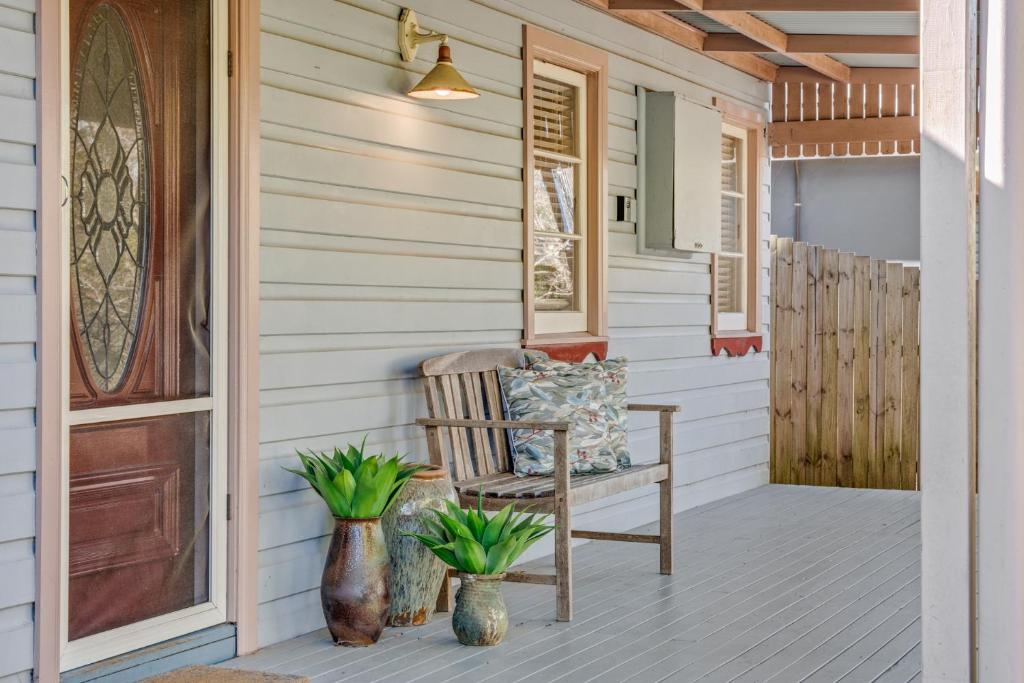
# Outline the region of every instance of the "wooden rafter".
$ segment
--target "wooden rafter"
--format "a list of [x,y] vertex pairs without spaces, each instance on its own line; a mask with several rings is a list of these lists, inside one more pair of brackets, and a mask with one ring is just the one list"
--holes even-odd
[[[919,54],[919,37],[915,35],[899,35],[789,34],[788,39],[788,49],[794,52],[810,53],[855,54]],[[710,52],[731,52],[754,53],[764,52],[765,48],[761,43],[743,35],[730,33],[707,34],[703,46],[704,50]]]
[[[832,79],[843,80],[848,77],[849,67],[825,54],[796,52],[790,49],[787,34],[748,12],[736,11],[710,11],[705,8],[706,0],[672,0],[677,9],[697,11],[711,19],[763,45],[766,51],[777,52]],[[637,11],[644,4],[635,0],[608,0],[610,9],[627,12]],[[665,9],[663,0],[658,0],[659,9]]]
[[[876,12],[898,11],[905,12],[919,12],[919,0],[703,0],[700,11],[743,11],[747,12],[768,11],[796,11],[811,12],[815,11]],[[615,9],[628,10],[670,10],[694,9],[693,4],[682,0],[610,0]]]
[[[856,70],[833,58],[828,54],[916,54],[919,50],[919,38],[912,35],[789,35],[745,10],[764,11],[886,11],[917,11],[919,0],[576,0],[582,3],[605,11],[623,20],[761,79],[778,81],[789,67],[779,67],[757,54],[774,51],[797,62],[820,77],[840,83],[856,82],[853,75]],[[709,34],[671,15],[669,11],[696,11],[736,32],[727,34]],[[917,70],[885,69],[892,72]]]
[[[706,16],[771,49],[782,54],[819,73],[835,80],[843,81],[849,77],[850,67],[824,54],[794,52],[789,45],[789,36],[785,33],[749,13],[734,11],[703,11]],[[701,0],[688,0],[699,5]]]
[[617,11],[657,11],[661,10],[668,11],[676,11],[689,9],[678,0],[608,0],[607,3],[610,9]]
[[[703,31],[662,12],[651,10],[642,11],[613,9],[609,7],[611,0],[577,0],[583,4],[605,11],[626,22],[644,29],[682,46],[703,53],[703,45],[707,34]],[[762,80],[774,81],[779,67],[771,62],[756,55],[736,52],[708,53],[709,57]],[[675,9],[681,9],[677,4]]]
[[710,10],[757,11],[806,11],[885,12],[890,11],[913,12],[919,11],[919,0],[703,0],[704,9]]

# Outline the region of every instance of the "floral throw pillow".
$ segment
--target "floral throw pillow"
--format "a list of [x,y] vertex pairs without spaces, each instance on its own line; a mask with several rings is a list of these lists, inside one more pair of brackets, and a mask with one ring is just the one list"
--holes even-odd
[[[499,367],[498,372],[509,420],[531,421],[567,421],[573,425],[569,433],[570,473],[577,474],[610,472],[631,466],[627,446],[627,400],[626,396],[627,362],[625,358],[591,363],[576,364],[538,358],[529,360],[526,368]],[[536,475],[550,475],[554,473],[554,441],[552,432],[524,428],[510,430],[515,474],[519,476]]]

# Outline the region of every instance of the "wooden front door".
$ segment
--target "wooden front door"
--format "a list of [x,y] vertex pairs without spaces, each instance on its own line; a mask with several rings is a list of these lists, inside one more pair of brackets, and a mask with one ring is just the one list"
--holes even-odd
[[211,13],[209,0],[70,0],[70,224],[70,273],[68,635],[70,641],[210,601],[210,480],[212,459],[211,322]]

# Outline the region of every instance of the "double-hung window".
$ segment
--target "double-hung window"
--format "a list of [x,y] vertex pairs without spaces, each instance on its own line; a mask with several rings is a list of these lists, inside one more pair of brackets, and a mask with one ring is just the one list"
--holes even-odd
[[607,57],[602,51],[529,26],[524,31],[524,208],[524,341],[529,345],[557,344],[603,337],[606,333],[605,313],[606,227],[605,223],[607,138]]
[[750,190],[747,176],[749,167],[747,131],[730,124],[724,124],[721,139],[721,249],[717,256],[715,292],[717,315],[716,327],[718,331],[741,331],[748,328],[748,294],[749,260],[752,246],[748,233]]
[[537,333],[570,333],[587,330],[588,196],[587,179],[586,94],[586,75],[548,63],[535,60],[533,87],[533,129],[534,139],[532,181],[533,197],[533,243],[532,247],[535,325]]

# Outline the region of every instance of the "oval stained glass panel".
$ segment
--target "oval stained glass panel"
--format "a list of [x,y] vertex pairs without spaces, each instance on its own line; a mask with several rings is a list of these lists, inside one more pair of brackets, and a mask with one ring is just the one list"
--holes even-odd
[[138,336],[145,294],[149,223],[147,207],[148,183],[147,131],[140,89],[140,75],[125,25],[115,10],[100,4],[90,21],[78,54],[71,95],[71,302],[84,360],[94,386],[107,393],[116,390],[125,378]]

